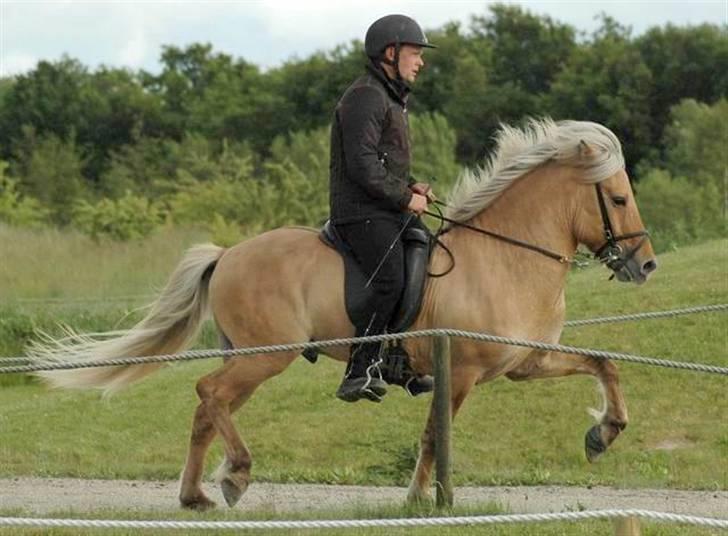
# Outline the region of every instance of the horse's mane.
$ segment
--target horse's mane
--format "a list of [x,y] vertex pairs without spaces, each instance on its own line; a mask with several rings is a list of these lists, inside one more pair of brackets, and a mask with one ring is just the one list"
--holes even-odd
[[[588,183],[597,183],[611,176],[623,168],[625,164],[620,143],[614,133],[601,124],[578,121],[554,121],[548,118],[530,120],[525,128],[519,129],[502,124],[496,136],[496,150],[484,166],[462,172],[449,197],[447,216],[457,221],[469,220],[492,203],[513,182],[548,161],[556,161],[583,168],[582,179]],[[579,159],[579,146],[583,140],[595,154],[589,159]]]

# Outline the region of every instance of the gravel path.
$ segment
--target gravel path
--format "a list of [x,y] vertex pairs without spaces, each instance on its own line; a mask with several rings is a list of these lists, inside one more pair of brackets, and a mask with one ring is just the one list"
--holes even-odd
[[[728,518],[728,491],[689,491],[654,489],[618,489],[599,487],[534,486],[530,487],[460,487],[455,490],[456,505],[481,504],[493,500],[514,513],[555,512],[584,509],[635,508],[674,513],[723,518]],[[62,511],[86,512],[100,509],[145,510],[168,510],[177,508],[177,482],[165,481],[159,482],[116,480],[46,479],[40,478],[0,479],[0,509],[19,508],[27,514],[46,514]],[[244,510],[266,509],[281,511],[299,511],[313,508],[328,509],[366,505],[382,505],[405,502],[406,489],[395,487],[335,486],[325,485],[254,483],[236,508]],[[219,506],[225,505],[220,493],[212,484],[206,484],[206,490]]]

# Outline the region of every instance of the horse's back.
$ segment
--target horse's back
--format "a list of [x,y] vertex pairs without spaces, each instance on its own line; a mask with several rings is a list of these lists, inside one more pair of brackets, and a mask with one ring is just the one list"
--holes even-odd
[[226,251],[217,264],[210,283],[210,294],[213,313],[219,326],[236,345],[281,342],[303,339],[320,338],[333,332],[348,331],[349,325],[343,301],[343,263],[338,253],[321,242],[315,229],[299,227],[284,227],[267,232],[240,243]]

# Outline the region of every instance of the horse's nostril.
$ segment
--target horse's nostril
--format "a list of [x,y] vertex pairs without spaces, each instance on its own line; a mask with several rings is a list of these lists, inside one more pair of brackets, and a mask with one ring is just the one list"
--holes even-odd
[[651,260],[643,264],[642,270],[642,274],[646,275],[652,272],[657,269],[657,264],[655,260]]

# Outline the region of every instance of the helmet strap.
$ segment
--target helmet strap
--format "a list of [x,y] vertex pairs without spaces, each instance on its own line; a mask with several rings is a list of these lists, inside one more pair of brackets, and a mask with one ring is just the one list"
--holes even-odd
[[403,81],[399,67],[399,63],[401,44],[399,40],[397,40],[394,45],[394,56],[393,60],[389,60],[383,53],[380,62],[384,63],[393,67],[395,72],[395,79],[400,82]]

